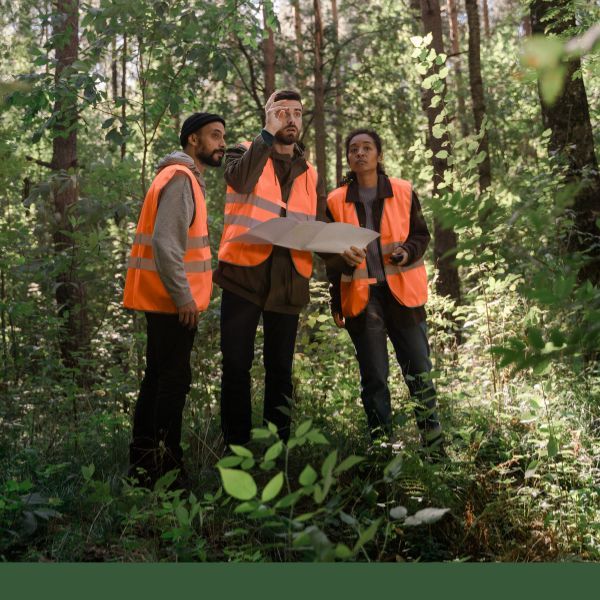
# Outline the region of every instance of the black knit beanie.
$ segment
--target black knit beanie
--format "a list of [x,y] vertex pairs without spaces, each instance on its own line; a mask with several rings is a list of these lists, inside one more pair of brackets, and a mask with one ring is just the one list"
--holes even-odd
[[225,126],[225,120],[220,116],[215,114],[202,112],[197,112],[188,117],[184,122],[181,129],[180,140],[182,147],[185,148],[188,136],[207,124],[212,122],[219,121]]

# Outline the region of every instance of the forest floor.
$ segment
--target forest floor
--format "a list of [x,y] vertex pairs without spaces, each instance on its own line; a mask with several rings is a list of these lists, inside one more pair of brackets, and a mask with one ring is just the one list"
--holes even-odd
[[[335,330],[326,314],[314,314],[303,321],[295,361],[294,434],[287,447],[277,443],[268,429],[258,429],[248,448],[225,454],[218,419],[217,319],[207,318],[198,336],[206,343],[194,359],[194,382],[185,412],[184,433],[186,464],[193,483],[193,494],[167,491],[168,477],[150,491],[131,486],[126,478],[131,410],[139,384],[134,372],[112,365],[83,390],[69,374],[41,373],[16,386],[1,384],[0,444],[0,557],[8,561],[298,561],[331,560],[386,561],[583,561],[600,559],[600,420],[597,413],[599,385],[590,377],[554,367],[541,377],[498,370],[480,338],[473,336],[455,352],[440,351],[438,336],[432,335],[440,413],[446,432],[449,459],[432,464],[422,455],[407,392],[397,366],[392,365],[390,380],[396,417],[395,447],[371,447],[359,395],[357,367],[346,332]],[[259,350],[254,371],[255,424],[261,423],[262,369]],[[222,489],[222,478],[232,474],[239,478],[230,485],[237,499]]]

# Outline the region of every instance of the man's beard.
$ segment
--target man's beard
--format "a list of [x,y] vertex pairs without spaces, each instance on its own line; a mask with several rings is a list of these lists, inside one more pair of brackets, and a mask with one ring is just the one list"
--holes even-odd
[[287,133],[283,130],[280,130],[275,133],[275,140],[279,143],[285,145],[291,145],[298,142],[298,133],[296,129],[293,133]]
[[200,151],[196,155],[197,159],[201,161],[205,165],[213,167],[220,167],[224,158],[221,154],[218,158],[214,155],[221,152],[217,150],[210,154]]

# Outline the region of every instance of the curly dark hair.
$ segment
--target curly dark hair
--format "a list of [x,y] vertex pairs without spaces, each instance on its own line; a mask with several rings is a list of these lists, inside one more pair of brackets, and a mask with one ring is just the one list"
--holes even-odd
[[[359,128],[350,132],[345,139],[345,147],[346,157],[348,159],[350,143],[355,136],[362,134],[368,135],[373,141],[379,155],[382,153],[383,145],[381,138],[376,131],[366,128]],[[356,175],[353,171],[348,171],[339,183],[340,186],[347,185],[357,180]],[[385,174],[383,166],[378,162],[377,169],[377,173]]]

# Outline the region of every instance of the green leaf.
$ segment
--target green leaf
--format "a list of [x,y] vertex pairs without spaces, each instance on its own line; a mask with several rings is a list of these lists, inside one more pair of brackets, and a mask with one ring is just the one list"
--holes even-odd
[[435,156],[440,159],[447,159],[448,157],[448,151],[444,150],[440,150],[442,151],[437,152]]
[[246,458],[253,458],[253,453],[248,449],[243,446],[235,445],[229,445],[230,448],[235,455]]
[[337,450],[333,450],[326,458],[323,462],[321,469],[321,473],[323,477],[325,477],[332,472],[337,460],[337,454],[338,454]]
[[559,445],[557,439],[552,435],[551,435],[548,441],[547,448],[548,458],[553,458],[558,454],[559,450]]
[[541,94],[544,101],[547,105],[552,105],[561,93],[563,89],[567,72],[565,65],[559,65],[559,66],[549,69],[544,70],[540,75],[539,81]]
[[303,486],[308,486],[314,484],[317,479],[318,475],[317,473],[311,465],[306,465],[299,477],[299,483]]
[[328,445],[329,443],[328,439],[324,436],[321,432],[313,430],[307,434],[307,439],[315,444]]
[[350,469],[366,459],[364,457],[353,455],[351,455],[346,458],[335,468],[334,472],[336,475]]
[[282,452],[284,448],[282,440],[278,441],[269,448],[267,450],[265,453],[264,458],[265,461],[271,461],[276,459]]
[[175,514],[180,525],[185,526],[189,524],[190,520],[188,511],[183,505],[179,504],[175,509]]
[[353,549],[354,554],[367,543],[372,540],[375,536],[378,528],[382,518],[378,518],[365,530],[361,533]]
[[95,466],[93,463],[89,465],[81,467],[81,471],[84,478],[87,481],[91,480],[92,477],[95,471]]
[[296,430],[295,435],[296,437],[300,437],[306,434],[310,429],[312,425],[312,420],[310,419],[306,421],[305,421],[298,426]]
[[290,494],[286,495],[277,502],[275,506],[277,508],[288,508],[294,505],[298,501],[302,494],[302,490],[296,490]]
[[284,477],[283,472],[280,472],[272,478],[264,488],[260,499],[264,502],[268,502],[274,499],[280,492],[282,488],[284,481]]
[[350,548],[346,545],[342,543],[338,543],[335,549],[335,557],[343,560],[346,559],[351,558],[354,554]]
[[559,38],[540,35],[535,35],[525,41],[523,55],[522,53],[521,61],[524,66],[530,67],[538,70],[548,68],[552,68],[558,65],[564,52],[564,44]]
[[253,429],[252,430],[252,438],[255,439],[267,439],[273,436],[273,433],[267,429],[263,428],[255,428]]
[[244,470],[248,470],[252,468],[255,464],[255,460],[252,458],[247,458],[243,459],[240,465],[240,467]]
[[255,497],[257,491],[257,487],[251,475],[244,471],[219,467],[224,490],[231,496],[240,500],[249,500]]
[[124,137],[115,129],[113,129],[109,131],[105,137],[106,141],[108,141],[114,144],[115,145],[119,145],[123,144],[124,140]]
[[432,129],[432,134],[434,138],[438,139],[442,138],[446,131],[446,128],[439,124],[435,124]]
[[533,374],[540,376],[546,374],[549,370],[551,363],[551,357],[545,357],[535,364],[533,368]]
[[414,36],[410,38],[410,42],[417,48],[421,47],[423,40],[424,39],[420,36]]
[[227,468],[239,466],[244,459],[240,456],[227,456],[217,461],[217,467],[223,467]]
[[395,479],[399,474],[402,469],[402,459],[401,455],[397,455],[388,463],[384,469],[384,476],[390,479]]

